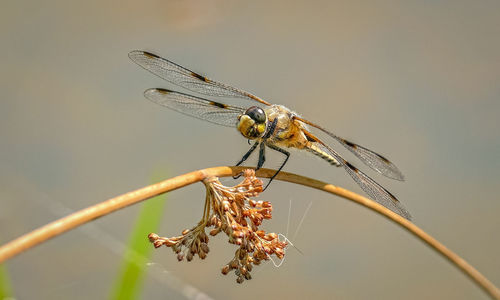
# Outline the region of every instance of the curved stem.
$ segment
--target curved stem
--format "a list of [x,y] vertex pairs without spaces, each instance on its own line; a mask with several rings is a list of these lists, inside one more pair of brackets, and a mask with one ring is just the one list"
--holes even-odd
[[[196,171],[168,179],[160,182],[110,199],[74,213],[48,224],[22,236],[0,247],[0,263],[21,253],[45,241],[88,222],[128,206],[145,200],[163,193],[171,191],[202,180],[211,176],[222,177],[233,176],[240,173],[249,167],[216,167]],[[345,189],[316,180],[287,172],[280,172],[274,179],[299,184],[334,194],[362,205],[376,212],[401,226],[442,255],[458,268],[494,299],[500,299],[500,290],[477,270],[456,254],[414,224],[372,200]],[[268,169],[261,169],[255,174],[259,177],[271,178],[277,171]]]

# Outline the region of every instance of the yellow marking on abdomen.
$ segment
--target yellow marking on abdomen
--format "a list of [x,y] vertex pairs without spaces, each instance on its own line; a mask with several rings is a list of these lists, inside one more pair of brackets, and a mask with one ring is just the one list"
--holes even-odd
[[324,151],[319,147],[313,143],[309,143],[307,147],[305,147],[306,150],[323,159],[330,163],[332,165],[334,165],[339,166],[340,164],[335,158],[328,153]]

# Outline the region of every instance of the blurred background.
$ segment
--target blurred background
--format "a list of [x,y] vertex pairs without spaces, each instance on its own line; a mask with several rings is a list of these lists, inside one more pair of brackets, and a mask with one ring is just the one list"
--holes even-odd
[[[347,158],[400,198],[413,217],[414,222],[472,264],[493,282],[500,285],[500,231],[498,184],[500,176],[500,22],[498,1],[241,1],[212,0],[138,1],[2,1],[0,12],[0,140],[0,241],[4,243],[69,213],[153,182],[153,178],[165,178],[207,167],[234,164],[249,147],[238,131],[190,118],[147,101],[141,93],[149,87],[176,88],[135,65],[126,55],[133,49],[149,50],[209,77],[249,91],[273,103],[283,104],[338,134],[387,156],[405,173],[406,182],[392,181],[371,171],[340,146],[330,141]],[[362,207],[321,192],[275,181],[260,199],[273,201],[273,219],[263,225],[268,231],[284,233],[303,254],[289,247],[284,264],[279,269],[268,263],[253,270],[253,280],[237,285],[233,274],[223,276],[219,269],[230,260],[236,249],[221,235],[210,240],[211,251],[206,259],[179,263],[170,249],[159,248],[144,267],[147,272],[141,299],[257,299],[262,298],[311,299],[487,299],[486,295],[453,266],[404,230]],[[137,205],[106,216],[30,250],[5,263],[15,299],[104,299],[109,297],[121,265],[129,236],[141,207]],[[203,213],[204,189],[200,183],[169,193],[158,234],[172,237],[195,225]],[[284,170],[308,176],[363,193],[344,171],[305,154],[294,153]],[[283,157],[270,153],[265,166],[277,168]],[[224,178],[223,183],[231,185],[235,181]],[[253,156],[248,165],[256,165]]]

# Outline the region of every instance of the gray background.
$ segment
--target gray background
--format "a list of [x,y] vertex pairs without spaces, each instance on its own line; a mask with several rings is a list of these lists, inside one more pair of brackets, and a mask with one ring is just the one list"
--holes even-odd
[[[500,5],[498,1],[250,1],[198,0],[174,1],[5,1],[0,4],[0,142],[0,240],[5,242],[61,216],[147,184],[155,174],[172,176],[211,166],[234,164],[249,146],[236,130],[192,119],[145,101],[141,93],[148,87],[174,88],[130,62],[126,54],[132,49],[147,49],[222,82],[248,90],[271,102],[283,104],[339,134],[387,156],[406,174],[406,183],[388,180],[366,169],[349,153],[341,152],[396,195],[414,216],[414,222],[474,265],[495,283],[500,284],[500,230],[498,184],[500,161],[498,115],[500,111]],[[285,233],[304,254],[289,248],[285,262],[278,270],[270,264],[254,269],[253,280],[237,286],[234,276],[222,276],[219,268],[230,259],[235,249],[221,236],[211,240],[211,252],[206,260],[179,264],[169,249],[156,250],[146,280],[145,299],[182,299],[195,287],[202,295],[222,299],[294,298],[339,299],[486,299],[485,295],[454,267],[406,232],[372,212],[337,197],[276,181],[261,198],[274,202],[274,218],[264,226],[269,230]],[[6,265],[12,277],[15,293],[19,299],[102,299],[108,296],[120,264],[122,251],[140,206],[135,206],[113,214],[50,241],[9,261]],[[199,184],[171,193],[159,234],[169,236],[195,224],[202,215],[204,190]],[[294,153],[285,170],[327,181],[362,193],[346,173],[308,155]],[[281,157],[269,154],[267,167],[278,167]],[[297,229],[308,206],[312,205],[297,234]]]

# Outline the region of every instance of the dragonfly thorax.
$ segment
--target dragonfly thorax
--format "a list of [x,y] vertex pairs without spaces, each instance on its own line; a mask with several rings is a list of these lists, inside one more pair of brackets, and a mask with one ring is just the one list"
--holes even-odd
[[260,107],[252,106],[245,111],[242,115],[238,116],[238,120],[237,127],[238,131],[245,137],[249,139],[255,139],[261,137],[265,134],[266,129],[267,117],[265,113]]

